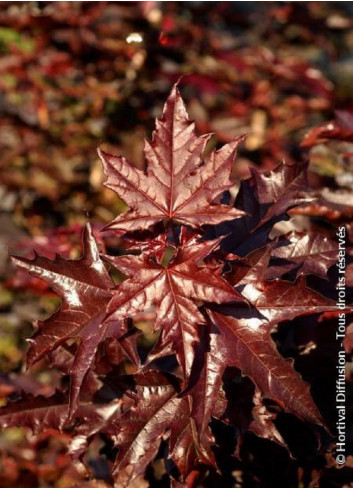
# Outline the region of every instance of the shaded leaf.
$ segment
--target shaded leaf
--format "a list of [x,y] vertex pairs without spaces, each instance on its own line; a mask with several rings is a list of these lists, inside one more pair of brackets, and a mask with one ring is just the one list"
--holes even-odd
[[234,205],[246,212],[246,216],[236,221],[225,223],[215,227],[214,231],[217,236],[227,234],[222,244],[223,249],[236,254],[245,255],[269,242],[269,234],[275,223],[288,219],[287,211],[294,207],[307,204],[314,199],[304,192],[308,190],[307,164],[290,165],[283,163],[271,171],[261,171],[255,168],[251,168],[251,178],[242,181]]
[[290,263],[270,267],[267,278],[278,277],[296,268],[297,277],[300,273],[306,275],[311,274],[319,276],[325,279],[329,268],[337,262],[338,256],[338,246],[337,242],[314,232],[300,233],[295,231],[286,235],[285,239],[279,243],[272,253],[272,257],[283,259]]
[[[175,381],[157,372],[150,371],[146,374],[135,376],[136,383],[133,389],[125,394],[135,402],[126,413],[116,418],[111,418],[103,429],[106,434],[112,438],[119,451],[115,461],[113,474],[116,484],[125,487],[129,487],[137,477],[143,474],[148,464],[153,460],[156,455],[162,440],[169,437],[169,450],[170,456],[180,471],[183,481],[197,463],[215,463],[210,446],[213,440],[209,427],[203,434],[197,434],[190,415],[191,401],[189,396],[181,398],[177,396],[178,392]],[[199,435],[202,440],[199,444]]]
[[347,111],[339,110],[335,112],[335,120],[321,125],[310,130],[305,136],[301,144],[304,147],[311,147],[318,144],[323,143],[329,140],[338,140],[350,142],[353,142],[353,114]]
[[254,394],[254,406],[252,410],[252,415],[253,419],[249,426],[249,430],[255,433],[258,437],[266,438],[288,449],[288,448],[281,434],[280,434],[273,421],[276,417],[276,414],[270,413],[263,401],[262,395],[261,391],[257,387]]

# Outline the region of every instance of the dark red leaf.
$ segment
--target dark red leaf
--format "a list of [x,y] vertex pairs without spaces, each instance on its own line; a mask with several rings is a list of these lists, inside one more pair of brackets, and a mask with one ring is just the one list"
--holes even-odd
[[136,384],[133,390],[124,395],[131,398],[134,402],[124,415],[110,418],[102,429],[113,441],[119,450],[114,466],[115,484],[126,488],[132,484],[135,478],[143,474],[147,466],[155,457],[159,448],[161,441],[169,436],[169,444],[170,456],[180,471],[183,481],[198,463],[207,463],[215,464],[214,457],[210,447],[214,440],[208,427],[204,433],[197,433],[190,416],[191,406],[191,400],[189,396],[181,398],[177,396],[177,391],[174,384],[163,375],[157,372],[150,371],[148,374],[135,377]]
[[306,192],[308,188],[307,169],[308,164],[288,165],[283,163],[272,171],[263,172],[251,167],[251,178],[241,181],[241,185],[234,206],[245,211],[247,215],[236,221],[221,224],[215,228],[216,235],[228,234],[222,245],[225,250],[236,254],[245,255],[267,243],[270,231],[276,222],[288,219],[287,211],[294,207],[307,204],[313,200]]
[[166,267],[153,260],[149,251],[138,256],[106,257],[106,259],[121,271],[131,277],[117,288],[109,305],[108,311],[112,319],[121,320],[127,317],[131,317],[153,304],[157,305],[156,329],[161,330],[161,334],[153,353],[154,358],[175,352],[186,377],[190,374],[194,358],[194,349],[199,337],[198,327],[206,322],[196,305],[195,300],[211,303],[220,303],[237,301],[242,303],[243,299],[221,275],[220,271],[200,262],[219,246],[219,240],[207,241],[198,244],[197,239],[191,238],[183,245]]
[[218,331],[212,336],[209,356],[211,359],[209,368],[212,378],[219,376],[227,366],[234,366],[240,369],[243,375],[249,376],[265,397],[276,400],[284,409],[302,418],[315,423],[323,424],[322,419],[309,393],[309,386],[305,384],[293,368],[292,362],[280,356],[270,334],[274,326],[280,322],[306,314],[322,312],[329,310],[337,310],[336,304],[306,286],[305,280],[302,276],[294,283],[278,280],[268,281],[264,279],[273,246],[263,252],[255,265],[237,282],[236,287],[249,302],[250,307],[223,307],[208,312]]
[[257,388],[254,394],[254,406],[252,412],[253,419],[249,426],[249,430],[255,433],[258,437],[266,438],[286,448],[288,448],[283,438],[273,422],[277,415],[269,412],[268,408],[264,404],[261,391]]
[[149,227],[165,219],[170,219],[197,228],[204,224],[214,224],[239,217],[244,213],[228,206],[213,203],[218,196],[232,186],[230,175],[239,139],[224,146],[219,150],[214,152],[203,162],[202,155],[210,135],[196,137],[194,123],[190,122],[182,99],[175,85],[164,107],[162,116],[157,122],[152,142],[145,141],[145,155],[147,163],[147,174],[133,167],[124,157],[112,155],[99,150],[99,155],[102,161],[107,178],[105,185],[115,191],[126,203],[131,210],[119,216],[106,227],[117,230],[120,234]]
[[55,429],[62,430],[67,420],[68,406],[68,401],[67,396],[57,391],[55,395],[49,398],[42,396],[35,396],[28,394],[20,400],[13,402],[10,401],[7,406],[0,409],[0,424],[2,428],[10,427],[14,426],[31,428],[34,433],[38,433],[46,429]]
[[94,360],[99,344],[109,337],[122,337],[126,331],[126,324],[122,321],[112,321],[107,315],[106,309],[112,297],[114,284],[99,256],[99,250],[88,224],[84,232],[83,242],[84,250],[81,260],[66,260],[57,255],[55,260],[50,260],[36,254],[33,260],[23,258],[13,257],[13,262],[21,269],[26,270],[33,275],[45,279],[62,298],[62,305],[48,320],[36,322],[37,331],[30,341],[31,345],[27,354],[27,362],[29,366],[68,340],[78,340],[79,344],[70,371],[72,380],[70,395],[70,416],[77,407],[82,383]]
[[[230,175],[239,139],[204,157],[205,148],[210,136],[197,137],[176,85],[167,101],[151,142],[145,142],[146,172],[136,169],[123,158],[99,151],[107,178],[106,185],[118,194],[131,209],[106,226],[126,239],[132,255],[101,256],[89,226],[85,229],[83,253],[79,260],[67,260],[57,254],[53,260],[36,254],[33,259],[15,257],[14,262],[18,267],[46,281],[62,299],[61,307],[47,321],[39,322],[28,352],[28,366],[50,353],[51,366],[72,377],[68,396],[58,393],[50,398],[26,396],[0,410],[0,422],[4,426],[27,426],[36,431],[52,428],[70,431],[72,441],[69,449],[74,462],[86,462],[100,442],[106,451],[106,469],[113,463],[113,472],[107,477],[118,486],[130,487],[153,464],[162,444],[165,454],[167,471],[174,464],[170,477],[174,480],[180,473],[178,485],[198,485],[210,465],[216,473],[224,464],[217,466],[219,434],[220,421],[235,425],[239,448],[244,432],[248,431],[286,447],[286,437],[276,428],[275,415],[267,402],[272,402],[276,414],[281,408],[305,421],[326,426],[310,394],[310,387],[295,370],[294,361],[280,354],[271,335],[281,323],[309,314],[339,314],[332,284],[320,279],[329,277],[327,270],[337,259],[337,243],[311,231],[305,234],[293,232],[273,241],[273,235],[282,233],[279,223],[312,202],[314,193],[308,192],[307,164],[282,164],[270,172],[251,168],[251,177],[242,182],[233,207],[226,205],[232,196]],[[282,64],[264,54],[269,72],[282,80],[293,81],[300,74],[310,86],[317,85],[326,90],[307,70],[307,64]],[[141,317],[151,323],[155,317],[154,330],[160,332],[155,345],[141,343],[141,357],[147,358],[141,369],[132,320]],[[257,88],[252,100],[271,113],[273,103],[268,97],[271,88],[267,82]],[[104,263],[109,263],[128,277],[116,286]],[[314,343],[309,336],[297,349],[307,354]],[[37,119],[42,128],[48,123],[42,104]],[[238,384],[246,385],[246,415],[240,401],[242,391]],[[340,115],[342,130],[350,130],[351,118]],[[326,200],[343,200],[338,192],[326,191]],[[297,279],[293,282],[280,279],[288,272],[297,272]],[[230,387],[227,383],[234,370],[239,380]],[[78,49],[82,40],[69,37]],[[243,105],[240,101],[233,114],[241,113]],[[315,291],[319,288],[327,290],[327,298]],[[247,71],[253,61],[249,60],[242,68]],[[347,285],[351,265],[347,262]],[[72,21],[80,25],[78,14]],[[295,365],[301,372],[302,363]]]
[[319,276],[325,279],[329,268],[337,262],[338,256],[338,242],[313,232],[301,233],[295,231],[288,234],[283,241],[280,241],[278,246],[273,250],[272,257],[283,259],[289,263],[279,265],[275,265],[270,268],[267,274],[267,278],[278,277],[296,268],[297,277],[300,273],[306,275],[311,274]]

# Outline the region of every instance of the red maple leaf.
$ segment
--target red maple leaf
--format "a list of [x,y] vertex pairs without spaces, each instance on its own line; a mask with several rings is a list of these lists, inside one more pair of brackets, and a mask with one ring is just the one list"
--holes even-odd
[[209,303],[243,302],[244,300],[221,275],[221,270],[202,262],[219,244],[220,240],[198,242],[196,237],[191,236],[186,240],[166,266],[158,262],[150,251],[143,253],[139,256],[106,257],[106,259],[122,272],[131,277],[118,286],[108,307],[108,311],[112,318],[120,320],[132,316],[153,304],[157,305],[155,329],[162,331],[153,352],[153,358],[168,354],[175,353],[186,377],[190,374],[194,358],[194,349],[199,337],[199,328],[205,323],[205,319],[199,310],[196,301],[201,301]]
[[204,161],[202,156],[211,135],[196,137],[194,123],[189,120],[184,103],[175,85],[165,105],[162,117],[157,120],[152,142],[145,140],[145,155],[147,163],[147,174],[133,167],[123,156],[114,156],[99,149],[99,155],[103,163],[107,179],[105,185],[115,191],[126,203],[130,207],[129,211],[119,216],[106,227],[117,230],[120,234],[149,227],[165,219],[172,220],[197,228],[205,224],[216,224],[223,221],[237,218],[243,215],[242,211],[227,206],[214,203],[215,199],[233,185],[230,176],[236,150],[241,138],[223,146],[220,150],[212,152]]
[[33,260],[17,257],[12,258],[17,267],[47,281],[50,285],[62,298],[62,303],[59,309],[49,318],[44,321],[38,321],[34,324],[38,330],[30,340],[30,347],[27,353],[27,365],[30,366],[47,354],[69,340],[78,340],[79,342],[75,356],[69,372],[72,377],[69,414],[72,415],[77,406],[82,383],[87,373],[92,366],[99,344],[108,338],[113,337],[121,338],[127,331],[124,321],[113,321],[107,316],[106,308],[113,295],[114,284],[99,255],[99,251],[89,225],[84,229],[83,242],[83,256],[78,260],[67,260],[58,255],[52,260],[36,254]]

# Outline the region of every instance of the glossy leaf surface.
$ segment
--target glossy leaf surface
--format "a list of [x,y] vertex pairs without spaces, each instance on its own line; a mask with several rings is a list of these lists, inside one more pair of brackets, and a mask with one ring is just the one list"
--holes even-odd
[[75,357],[69,372],[71,376],[70,412],[71,416],[77,407],[81,387],[86,374],[92,366],[99,344],[109,337],[121,337],[127,331],[123,321],[112,321],[107,317],[106,308],[112,297],[112,289],[114,284],[107,271],[103,262],[100,258],[98,247],[88,225],[84,232],[83,242],[84,250],[81,260],[66,260],[57,255],[55,260],[50,260],[36,254],[34,260],[14,257],[13,262],[21,269],[26,270],[33,275],[47,281],[50,285],[62,298],[62,305],[48,320],[36,322],[37,332],[30,341],[31,344],[27,354],[27,362],[29,366],[38,361],[45,355],[70,339],[79,341]]
[[286,260],[288,263],[271,267],[270,274],[266,275],[270,278],[271,275],[277,277],[296,268],[297,277],[300,274],[308,275],[309,274],[316,275],[325,279],[329,268],[337,262],[338,258],[338,243],[333,240],[316,233],[304,233],[292,232],[282,241],[279,244],[272,253],[272,257]]
[[131,277],[118,287],[109,305],[108,311],[114,319],[120,320],[127,317],[131,317],[153,304],[157,306],[155,329],[161,330],[159,340],[153,352],[154,358],[175,352],[186,378],[190,375],[194,357],[194,349],[199,337],[199,328],[206,322],[194,301],[201,301],[209,303],[243,302],[244,300],[221,275],[220,270],[205,264],[198,265],[205,258],[219,245],[219,240],[207,241],[198,244],[196,238],[191,238],[180,248],[166,267],[154,260],[149,252],[144,253],[139,256],[106,257],[114,266]]
[[[239,193],[227,192],[233,184],[230,178],[239,138],[204,157],[209,135],[198,137],[175,85],[167,100],[161,118],[157,120],[152,142],[145,141],[146,172],[136,168],[122,158],[99,151],[107,178],[106,183],[130,208],[105,227],[113,230],[110,243],[118,236],[119,246],[101,256],[89,225],[84,232],[82,258],[69,260],[57,255],[52,259],[35,254],[33,259],[14,257],[15,266],[45,281],[63,299],[60,308],[47,320],[38,322],[26,357],[29,368],[49,353],[50,366],[60,372],[59,390],[49,398],[24,394],[0,410],[1,426],[27,426],[37,433],[52,428],[63,431],[70,437],[69,452],[76,465],[86,464],[97,440],[104,445],[109,483],[119,487],[133,487],[163,457],[166,474],[176,487],[197,485],[202,474],[221,472],[223,464],[218,449],[223,442],[219,426],[231,425],[236,457],[241,457],[241,447],[247,431],[289,450],[286,436],[275,418],[290,413],[309,425],[327,426],[311,394],[310,386],[300,376],[301,364],[288,357],[300,355],[290,342],[287,350],[277,348],[273,334],[280,334],[283,321],[295,338],[295,319],[307,315],[332,314],[336,319],[338,310],[327,270],[337,260],[337,244],[335,240],[316,233],[283,230],[282,224],[296,208],[299,214],[314,199],[308,189],[307,163],[283,163],[268,172],[251,167],[250,177],[239,182]],[[316,343],[308,338],[307,344],[315,349]],[[65,386],[67,373],[71,379],[70,387]],[[312,351],[304,345],[306,355]],[[347,301],[347,312],[353,311]],[[227,205],[234,198],[234,206]]]
[[239,139],[224,146],[219,150],[213,152],[203,161],[202,156],[210,136],[197,137],[193,123],[189,120],[185,106],[176,85],[167,99],[161,119],[157,120],[152,142],[145,140],[145,156],[147,163],[147,173],[133,167],[123,156],[115,156],[99,150],[99,155],[102,161],[107,179],[105,185],[113,190],[124,200],[131,210],[119,216],[109,224],[108,228],[117,230],[120,234],[149,227],[165,219],[170,219],[194,227],[199,227],[204,224],[214,224],[242,216],[243,212],[225,205],[215,204],[215,199],[232,185],[230,175]]

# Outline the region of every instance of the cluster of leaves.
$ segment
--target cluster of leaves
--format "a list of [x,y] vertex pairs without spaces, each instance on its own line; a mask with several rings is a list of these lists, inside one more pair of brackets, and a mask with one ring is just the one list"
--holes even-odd
[[[317,233],[292,231],[283,235],[281,224],[289,218],[288,211],[311,204],[314,198],[308,191],[307,164],[281,164],[272,171],[264,172],[252,167],[250,177],[241,181],[235,200],[229,190],[234,185],[230,177],[237,148],[244,138],[239,138],[215,151],[208,150],[209,135],[197,137],[194,123],[190,121],[178,89],[174,87],[157,122],[152,141],[145,141],[146,172],[139,170],[122,157],[99,151],[107,179],[105,185],[116,192],[129,208],[105,227],[125,243],[126,254],[114,256],[101,252],[89,225],[84,229],[82,257],[75,261],[58,255],[52,260],[36,253],[33,259],[13,257],[16,266],[47,282],[62,299],[61,307],[48,319],[37,322],[27,355],[27,365],[31,368],[45,356],[63,374],[56,393],[47,397],[23,394],[0,411],[1,426],[28,426],[36,433],[50,428],[70,433],[71,439],[69,451],[77,466],[94,472],[87,457],[92,441],[102,436],[108,472],[105,482],[128,488],[152,468],[156,459],[164,459],[167,480],[175,487],[205,484],[210,473],[221,471],[224,458],[240,457],[245,433],[249,431],[289,450],[288,443],[279,422],[282,410],[324,432],[325,422],[311,395],[309,387],[296,370],[292,362],[279,353],[272,335],[280,323],[305,315],[336,316],[335,291],[327,277],[337,259],[337,241]],[[144,349],[137,321],[152,313],[155,340]],[[235,448],[228,450],[220,436],[222,426],[230,428]]]
[[[15,276],[6,256],[8,243],[17,254],[32,249],[52,260],[54,250],[70,260],[80,256],[80,234],[85,222],[83,210],[89,210],[100,251],[119,255],[125,248],[112,230],[98,235],[95,231],[122,211],[121,203],[110,190],[101,186],[102,171],[96,152],[97,138],[108,142],[104,149],[127,156],[140,169],[145,168],[142,153],[144,132],[149,134],[153,118],[159,113],[170,85],[180,77],[187,106],[199,132],[214,132],[219,142],[228,142],[245,131],[248,136],[240,148],[232,171],[236,179],[250,176],[249,167],[272,169],[283,157],[289,165],[301,159],[300,151],[308,151],[310,192],[304,191],[309,203],[302,202],[288,210],[290,221],[277,223],[275,233],[289,233],[273,251],[266,278],[275,279],[278,273],[293,281],[304,256],[292,254],[314,229],[327,239],[334,236],[338,225],[345,225],[352,243],[352,145],[348,113],[338,112],[335,120],[308,134],[299,150],[304,130],[333,118],[333,108],[352,110],[351,50],[352,46],[350,5],[331,2],[284,3],[204,2],[3,2],[0,6],[0,108],[1,146],[0,179],[0,324],[0,404],[22,395],[21,391],[48,396],[61,384],[56,369],[65,372],[64,365],[50,354],[31,366],[31,379],[19,373],[32,317],[47,317],[60,302],[48,283],[21,270]],[[221,473],[233,473],[237,485],[279,485],[276,459],[283,470],[283,485],[345,485],[352,479],[348,471],[335,469],[328,446],[326,461],[313,454],[306,439],[304,456],[290,435],[299,431],[298,424],[288,431],[290,417],[286,417],[285,437],[292,453],[303,455],[295,462],[273,444],[262,444],[257,437],[245,433],[241,451],[242,462],[224,456],[233,452],[234,433],[229,427],[227,443],[224,428],[213,418],[212,433],[225,449],[213,448]],[[334,427],[333,389],[336,372],[335,319],[325,314],[316,327],[316,317],[309,316],[282,324],[272,335],[283,357],[295,357],[295,367],[309,383],[327,423]],[[232,423],[245,431],[253,405],[254,387],[237,373],[226,371],[223,381],[227,396],[239,414]],[[2,483],[9,485],[26,480],[27,450],[38,450],[36,443],[21,441],[24,457],[18,446],[12,447],[6,432],[0,448],[4,466],[13,460],[14,471]],[[336,295],[322,278],[335,251],[319,236],[318,247],[327,247],[328,254],[305,261],[300,269],[327,297]],[[95,360],[96,372],[101,376],[114,365],[129,375],[134,371],[130,363],[120,362],[113,339],[100,346]],[[152,333],[153,309],[135,314],[134,323],[143,332],[138,339],[139,358],[144,361],[157,333]],[[235,233],[221,244],[225,251],[243,256],[266,243],[266,227],[252,244]],[[225,223],[215,227],[208,225],[206,239],[212,240],[232,231]],[[47,443],[47,457],[53,461],[56,483],[60,485],[60,463],[56,463],[55,443]],[[87,454],[85,461],[98,478],[107,478],[107,472],[96,468],[100,456]],[[31,485],[49,485],[53,482],[43,478],[32,463]],[[219,480],[214,470],[208,473],[208,485],[233,485],[234,479]],[[148,470],[143,486],[164,484]],[[285,267],[280,254],[291,246],[292,258]],[[351,325],[345,343],[349,359],[353,345]],[[221,202],[233,204],[235,190],[231,191]],[[172,231],[168,229],[168,253],[173,253]],[[220,255],[216,249],[207,260],[211,264]],[[234,265],[229,256],[222,277]],[[90,446],[108,441],[90,437]],[[352,386],[352,374],[347,367],[347,387]],[[141,42],[128,42],[139,32]],[[164,441],[155,462],[163,457]],[[280,424],[282,414],[278,414],[274,424]],[[168,373],[176,366],[168,361]],[[48,370],[50,361],[59,366]],[[256,198],[253,210],[247,212],[256,215]],[[332,268],[327,275],[334,281]],[[238,262],[243,269],[250,264]],[[246,221],[240,217],[237,227]],[[249,193],[255,185],[249,182]],[[76,485],[82,484],[78,474]]]

